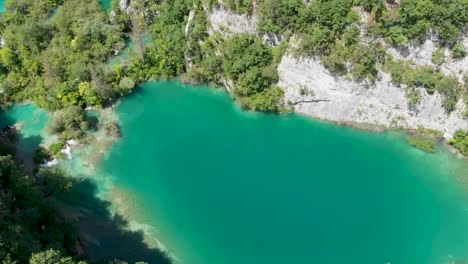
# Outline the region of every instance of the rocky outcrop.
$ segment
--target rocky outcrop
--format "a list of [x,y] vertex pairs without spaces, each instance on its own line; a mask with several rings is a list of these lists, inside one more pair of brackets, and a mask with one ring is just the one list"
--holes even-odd
[[208,18],[211,25],[210,34],[214,32],[219,32],[225,35],[230,35],[234,33],[244,33],[257,34],[257,20],[256,16],[250,16],[242,14],[237,14],[227,10],[221,9],[216,9],[208,14]]
[[[468,120],[463,116],[465,104],[461,99],[456,108],[451,114],[447,114],[442,105],[443,97],[439,94],[429,95],[425,89],[419,88],[422,97],[421,101],[414,109],[408,106],[405,89],[392,84],[390,75],[379,71],[379,79],[373,84],[363,82],[359,83],[343,77],[338,77],[329,72],[318,60],[310,58],[296,59],[289,55],[284,55],[278,69],[280,80],[278,84],[285,91],[285,101],[294,106],[296,112],[331,121],[383,126],[388,127],[399,127],[412,129],[422,127],[444,131],[444,138],[450,138],[457,129],[468,129]],[[445,62],[441,65],[434,65],[432,61],[432,54],[437,50],[436,37],[432,36],[421,45],[408,46],[402,49],[398,49],[388,46],[387,51],[397,60],[411,61],[415,65],[428,65],[439,68],[442,72],[448,75],[456,75],[461,82],[468,68],[468,57],[458,61],[451,58],[449,50],[445,49]],[[216,9],[209,13],[208,17],[211,24],[210,35],[217,31],[226,37],[234,33],[242,33],[259,34],[256,27],[258,21],[255,16],[240,15],[221,9]],[[365,37],[366,30],[365,25],[368,18],[363,10],[357,9],[361,16],[361,33],[364,41],[376,41]],[[264,37],[265,42],[275,45],[279,41],[273,37]],[[232,82],[225,80],[225,85],[232,89]],[[468,49],[468,38],[464,38],[464,44]]]
[[131,12],[130,0],[120,0],[119,2],[119,6],[122,11],[128,14]]
[[[438,48],[437,43],[437,37],[428,33],[428,37],[424,43],[420,45],[410,45],[400,48],[388,47],[387,52],[392,55],[393,59],[409,61],[415,65],[421,66],[425,65],[433,67],[438,67],[444,74],[457,76],[460,82],[462,82],[465,74],[467,74],[468,68],[468,56],[466,56],[462,59],[457,59],[453,58],[450,51],[446,48],[443,49],[444,56],[444,62],[440,65],[435,65],[432,60],[432,56]],[[468,51],[468,37],[464,37],[462,42]]]
[[188,21],[187,21],[184,32],[185,32],[185,36],[187,39],[188,35],[190,28],[191,23],[193,20],[195,16],[195,11],[193,10],[192,9],[189,13]]
[[461,100],[455,111],[448,115],[442,106],[442,96],[438,94],[430,95],[423,89],[419,89],[423,98],[415,110],[408,107],[404,89],[391,84],[391,77],[387,74],[380,72],[380,78],[374,84],[353,82],[342,77],[333,76],[321,63],[313,59],[296,59],[291,56],[284,56],[279,66],[279,73],[280,79],[279,86],[285,90],[285,100],[294,105],[297,112],[323,119],[334,121],[379,125],[389,127],[417,128],[421,126],[444,131],[446,138],[450,138],[458,128],[468,128],[468,120],[463,118],[464,104]]

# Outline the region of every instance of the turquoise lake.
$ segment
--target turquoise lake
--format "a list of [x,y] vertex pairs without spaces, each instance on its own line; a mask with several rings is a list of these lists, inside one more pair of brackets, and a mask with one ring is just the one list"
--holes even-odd
[[[109,151],[93,176],[96,182],[107,194],[107,198],[119,202],[119,206],[135,224],[144,227],[170,251],[177,263],[198,264],[354,263],[359,264],[391,263],[396,264],[441,264],[460,259],[468,259],[468,206],[466,178],[467,164],[442,149],[435,154],[426,154],[407,145],[404,134],[396,132],[375,133],[353,129],[315,120],[298,115],[271,115],[241,111],[225,91],[203,87],[191,87],[175,82],[150,82],[143,85],[120,103],[116,109],[122,128],[123,136]],[[44,125],[49,119],[48,114],[32,105],[17,105],[7,114],[12,120],[23,123],[24,139],[43,132]]]
[[123,137],[112,149],[102,166],[103,170],[111,175],[116,186],[132,198],[129,211],[135,220],[155,227],[154,234],[181,263],[197,264],[294,263],[390,263],[409,264],[420,263],[435,264],[468,257],[468,203],[464,186],[458,178],[466,173],[467,164],[442,151],[434,155],[426,154],[408,146],[403,135],[399,133],[375,133],[357,130],[317,121],[297,115],[270,115],[241,112],[224,91],[197,87],[188,87],[175,82],[150,82],[122,102],[117,109],[121,121]]

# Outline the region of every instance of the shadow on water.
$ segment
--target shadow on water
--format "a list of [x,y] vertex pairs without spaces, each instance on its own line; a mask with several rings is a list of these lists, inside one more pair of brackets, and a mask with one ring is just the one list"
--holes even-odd
[[110,209],[111,203],[100,199],[96,197],[97,191],[96,185],[90,180],[85,179],[83,180],[76,180],[71,190],[57,198],[61,201],[61,210],[66,218],[77,230],[79,234],[79,243],[87,259],[94,263],[105,263],[112,260],[119,259],[130,263],[141,261],[157,264],[169,264],[171,261],[167,254],[156,248],[150,248],[144,241],[144,236],[143,232],[137,231],[132,231],[128,229],[128,223],[123,216],[111,213]]
[[[72,250],[92,263],[107,263],[116,259],[130,263],[142,261],[152,264],[170,264],[171,261],[167,254],[156,248],[149,247],[144,241],[144,236],[143,232],[129,230],[127,220],[122,216],[111,212],[111,203],[97,197],[98,190],[96,184],[88,179],[80,179],[63,176],[62,181],[72,181],[72,187],[69,191],[54,194],[56,209],[64,219],[66,224],[72,228],[77,235],[78,239]],[[35,166],[33,156],[43,140],[41,136],[37,135],[25,137],[15,129],[10,135],[0,136],[0,155],[13,155],[29,172],[33,175]],[[0,130],[6,127],[15,125],[17,121],[0,109]],[[94,119],[94,126],[97,126],[97,119]]]
[[40,135],[36,135],[25,137],[21,132],[15,125],[18,121],[11,117],[12,116],[7,115],[5,111],[1,110],[0,113],[0,129],[2,132],[0,136],[1,137],[0,148],[0,154],[4,155],[9,154],[14,155],[16,159],[24,165],[28,172],[32,172],[34,165],[33,159],[35,152],[39,147],[43,139]]
[[[4,134],[0,135],[0,155],[14,155],[16,151],[15,150],[15,144],[13,144],[17,142],[17,134],[13,135],[7,134],[9,135],[2,135]],[[14,120],[7,116],[5,112],[1,109],[0,110],[0,130],[2,130],[8,126],[15,124],[15,120]]]
[[27,170],[28,172],[32,172],[35,166],[33,159],[36,151],[39,147],[43,139],[42,137],[37,135],[27,137],[23,137],[20,133],[19,138],[19,142],[16,146],[16,156],[18,160],[22,163]]
[[87,119],[89,126],[89,130],[93,132],[99,131],[98,130],[99,122],[99,118],[97,116],[89,115],[88,114]]

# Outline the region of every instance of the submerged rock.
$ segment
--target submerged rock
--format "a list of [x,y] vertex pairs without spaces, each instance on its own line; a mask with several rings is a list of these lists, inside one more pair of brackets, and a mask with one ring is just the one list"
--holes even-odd
[[116,138],[120,138],[122,136],[120,127],[118,123],[116,122],[109,122],[111,123],[107,123],[104,128],[107,136],[111,136]]

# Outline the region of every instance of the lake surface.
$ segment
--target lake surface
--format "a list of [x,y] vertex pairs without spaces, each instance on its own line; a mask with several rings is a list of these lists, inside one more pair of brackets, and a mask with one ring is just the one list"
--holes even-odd
[[101,169],[112,176],[113,182],[131,200],[126,209],[131,218],[155,228],[153,233],[175,256],[180,263],[201,264],[350,263],[396,263],[401,264],[428,263],[446,263],[450,260],[468,258],[468,205],[465,186],[460,179],[467,171],[467,164],[440,150],[437,154],[426,154],[408,146],[403,135],[399,133],[372,133],[321,122],[297,115],[270,115],[241,112],[224,91],[197,87],[188,87],[175,82],[150,82],[122,102],[117,109],[121,121],[123,137],[111,150]]
[[[92,175],[103,196],[116,202],[118,208],[130,218],[133,227],[143,227],[170,251],[177,263],[198,264],[355,263],[364,264],[387,263],[412,264],[416,263],[439,264],[468,257],[468,237],[467,162],[456,159],[446,151],[439,151],[435,154],[426,154],[409,146],[401,133],[372,133],[320,122],[298,115],[270,115],[242,112],[232,101],[226,92],[205,87],[189,87],[176,82],[148,82],[123,101],[116,109],[122,127],[123,137],[111,149],[95,171],[76,158],[92,157],[92,145],[87,152],[73,154],[75,159],[62,163],[72,174]],[[1,126],[18,122],[23,124],[21,144],[30,144],[29,138],[51,140],[43,128],[50,118],[48,114],[32,105],[16,105],[0,120]]]

